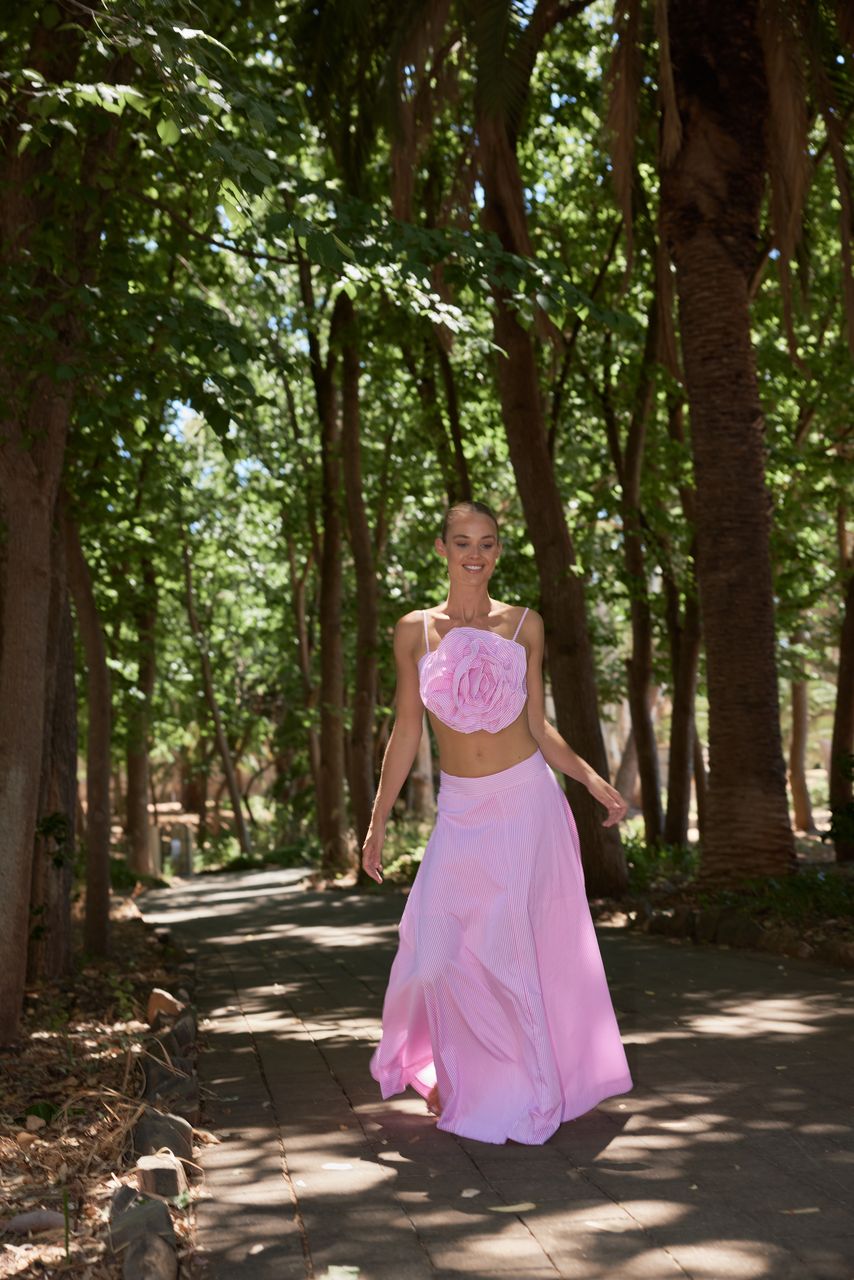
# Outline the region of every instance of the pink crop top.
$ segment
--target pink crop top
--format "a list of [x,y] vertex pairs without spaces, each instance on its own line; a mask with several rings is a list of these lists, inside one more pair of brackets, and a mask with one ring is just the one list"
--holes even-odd
[[422,611],[425,636],[425,652],[418,661],[420,694],[425,707],[450,728],[466,733],[482,730],[495,733],[508,726],[520,715],[527,698],[526,670],[527,650],[516,638],[528,611],[526,606],[511,640],[485,629],[463,626],[453,627],[441,640],[436,650],[430,652],[426,611]]

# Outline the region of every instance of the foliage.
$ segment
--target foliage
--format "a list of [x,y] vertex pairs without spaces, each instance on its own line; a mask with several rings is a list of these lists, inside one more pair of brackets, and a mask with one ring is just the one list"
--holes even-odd
[[[218,782],[213,730],[186,618],[180,550],[184,537],[192,549],[203,632],[227,735],[243,781],[268,802],[256,838],[259,860],[314,859],[310,735],[318,727],[321,450],[312,344],[329,353],[331,312],[342,291],[357,309],[360,339],[360,465],[380,584],[378,732],[393,710],[393,625],[405,611],[441,599],[445,576],[431,545],[453,482],[451,393],[459,406],[460,449],[474,491],[498,508],[505,547],[492,588],[496,598],[537,604],[538,583],[500,418],[489,286],[500,281],[529,329],[547,315],[553,330],[538,345],[539,376],[554,462],[588,597],[601,703],[608,714],[625,698],[631,598],[641,588],[650,596],[655,681],[662,701],[673,693],[669,608],[693,594],[690,432],[671,429],[682,394],[677,370],[658,352],[639,499],[647,577],[640,585],[624,569],[620,478],[613,447],[624,442],[640,374],[658,261],[658,71],[646,22],[633,180],[635,264],[631,279],[604,124],[612,7],[599,0],[553,30],[537,60],[524,112],[514,111],[533,258],[512,257],[482,232],[474,118],[477,57],[501,66],[504,50],[527,39],[525,6],[494,9],[494,28],[473,22],[470,6],[449,9],[447,31],[410,50],[398,10],[381,4],[368,12],[343,0],[314,7],[267,0],[206,5],[139,0],[120,6],[109,0],[85,14],[48,3],[38,23],[25,6],[4,15],[0,113],[38,202],[26,252],[5,262],[0,341],[23,382],[46,369],[76,389],[64,483],[83,540],[108,641],[114,696],[116,769],[143,732],[159,789],[174,788],[176,771]],[[752,315],[766,427],[782,679],[809,677],[827,707],[841,610],[839,536],[852,508],[849,357],[839,298],[840,225],[825,124],[816,113],[809,141],[813,164],[792,300],[797,363],[788,352],[773,230],[765,226]],[[626,842],[635,887],[691,872],[693,853]],[[351,714],[358,610],[353,555],[345,545],[343,619],[348,727]],[[405,819],[389,837],[389,878],[412,878],[424,832]],[[237,866],[226,835],[204,839],[201,864]],[[157,676],[150,699],[143,681],[146,614],[151,614]],[[83,257],[64,231],[81,213],[98,231]],[[56,349],[71,313],[85,336],[67,362]],[[844,104],[851,62],[839,50],[832,84]],[[517,94],[518,85],[494,82],[494,93]]]

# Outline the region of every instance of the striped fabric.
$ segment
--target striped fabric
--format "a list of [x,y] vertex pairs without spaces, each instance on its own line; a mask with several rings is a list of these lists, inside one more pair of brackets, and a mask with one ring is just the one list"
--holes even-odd
[[441,772],[437,819],[399,925],[399,942],[384,1002],[382,1039],[369,1065],[385,1099],[411,1085],[425,1097],[436,1082],[442,1107],[438,1128],[484,1142],[543,1144],[562,1122],[586,1113],[604,1098],[630,1090],[632,1086],[585,894],[576,824],[565,796],[539,749],[519,765],[482,777],[458,777]]

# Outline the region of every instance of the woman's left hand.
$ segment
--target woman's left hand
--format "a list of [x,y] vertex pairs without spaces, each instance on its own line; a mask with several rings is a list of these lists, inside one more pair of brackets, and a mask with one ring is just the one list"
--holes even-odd
[[615,825],[625,817],[628,810],[628,804],[615,788],[598,776],[587,787],[590,794],[608,810],[608,814],[602,825],[608,827]]

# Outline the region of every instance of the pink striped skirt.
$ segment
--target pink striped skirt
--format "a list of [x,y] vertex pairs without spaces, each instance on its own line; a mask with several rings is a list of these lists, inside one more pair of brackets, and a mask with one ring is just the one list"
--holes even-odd
[[491,775],[468,778],[441,773],[437,819],[399,924],[399,942],[384,1001],[381,1039],[369,1066],[385,1099],[410,1085],[425,1097],[436,1082],[443,1107],[437,1128],[486,1142],[543,1144],[561,1123],[585,1113],[605,1098],[628,1091],[632,1084],[586,899],[576,824],[562,788],[539,750],[521,763]]

